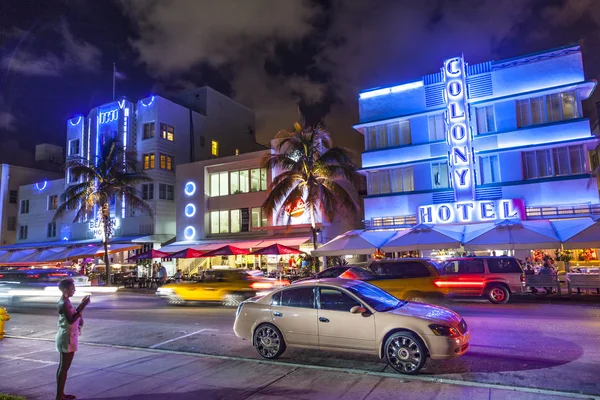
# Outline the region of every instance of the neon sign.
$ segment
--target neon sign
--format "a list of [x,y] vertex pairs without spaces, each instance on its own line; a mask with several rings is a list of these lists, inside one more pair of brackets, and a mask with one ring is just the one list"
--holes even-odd
[[505,219],[525,219],[526,214],[523,199],[502,199],[495,200],[468,201],[420,206],[418,209],[418,215],[419,223],[430,224],[474,223],[475,222],[488,222]]
[[[99,239],[100,238],[104,239],[104,223],[102,218],[98,218],[95,220],[90,221],[88,227],[89,231],[93,234],[95,238]],[[115,218],[111,218],[111,224],[113,228],[118,228],[119,226],[119,219]]]
[[190,181],[185,184],[184,191],[187,196],[191,196],[195,193],[196,189],[196,187],[195,183]]
[[76,122],[72,122],[77,118],[73,118],[69,120],[70,124],[73,126],[74,126],[78,125],[82,118],[82,116],[80,116],[78,117]]
[[448,155],[448,163],[451,174],[455,197],[455,201],[471,201],[475,199],[475,187],[473,154],[471,144],[472,135],[469,124],[469,111],[467,101],[464,60],[462,56],[449,59],[444,62],[443,73],[445,85],[444,98],[448,108],[445,113],[446,131],[447,142],[450,147],[450,151]]
[[118,109],[114,109],[106,112],[100,112],[98,116],[98,120],[99,124],[109,123],[118,120],[119,115],[119,111]]
[[285,210],[286,214],[291,217],[295,217],[296,218],[301,216],[305,213],[306,209],[306,205],[304,201],[300,198],[299,197],[295,203],[286,205]]
[[186,205],[184,210],[186,217],[192,217],[194,216],[196,212],[196,208],[194,204],[190,203]]
[[391,87],[364,92],[359,94],[359,98],[362,99],[370,98],[385,95],[392,93],[396,93],[423,87],[423,80],[411,82],[404,84]]
[[145,107],[147,107],[151,105],[154,101],[155,100],[155,96],[151,96],[150,100],[147,104],[143,102],[145,101],[143,100],[141,100],[141,104]]
[[194,239],[196,232],[194,227],[192,226],[187,226],[184,230],[184,235],[185,239],[189,240]]
[[38,191],[43,191],[47,186],[47,181],[42,181],[44,182],[39,183],[41,182],[36,183],[35,186]]

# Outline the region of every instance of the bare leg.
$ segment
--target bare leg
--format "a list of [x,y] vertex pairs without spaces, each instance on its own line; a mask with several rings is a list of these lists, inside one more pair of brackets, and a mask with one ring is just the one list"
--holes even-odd
[[68,353],[60,353],[60,363],[57,372],[57,391],[56,400],[63,400],[64,396],[64,390],[66,382],[68,371],[70,367],[75,353],[73,351]]

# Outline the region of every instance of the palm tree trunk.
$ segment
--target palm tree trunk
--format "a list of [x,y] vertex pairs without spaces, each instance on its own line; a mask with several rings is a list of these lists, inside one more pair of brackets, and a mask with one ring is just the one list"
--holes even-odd
[[[315,220],[315,214],[313,209],[311,207],[310,212],[310,217],[311,227],[313,246],[313,250],[317,250],[317,232]],[[320,272],[320,262],[318,257],[315,257],[315,264],[316,272]]]
[[108,250],[109,232],[109,218],[103,216],[103,220],[104,239],[103,243],[104,249],[104,259],[106,271],[106,285],[109,286],[111,285],[110,277],[111,275],[111,268],[109,255]]

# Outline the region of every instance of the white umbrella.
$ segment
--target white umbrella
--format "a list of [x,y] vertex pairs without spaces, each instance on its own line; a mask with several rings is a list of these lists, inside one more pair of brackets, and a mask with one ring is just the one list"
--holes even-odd
[[442,227],[423,224],[420,224],[408,230],[398,232],[385,243],[382,247],[382,252],[396,252],[416,250],[451,249],[460,247],[464,228],[461,226],[446,226]]
[[588,218],[569,219],[553,221],[552,224],[554,227],[560,240],[562,241],[564,250],[565,249],[600,248],[600,219],[597,217],[586,217]]
[[469,227],[465,231],[463,244],[466,250],[472,251],[479,250],[486,250],[492,248],[497,248],[509,250],[553,249],[560,248],[561,243],[551,223],[545,220],[535,221],[524,221],[504,220],[496,223],[492,223],[480,224]]
[[371,254],[390,238],[396,232],[390,231],[355,230],[347,232],[335,238],[312,252],[312,256],[329,256],[348,255]]

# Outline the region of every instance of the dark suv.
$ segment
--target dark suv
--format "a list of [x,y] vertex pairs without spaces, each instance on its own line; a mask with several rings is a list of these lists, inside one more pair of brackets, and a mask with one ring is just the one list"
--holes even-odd
[[486,296],[493,304],[506,303],[512,294],[524,293],[526,287],[525,278],[522,268],[518,261],[513,257],[499,256],[501,257],[469,257],[448,259],[440,265],[444,272],[444,276],[435,285],[449,289],[449,296]]

